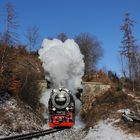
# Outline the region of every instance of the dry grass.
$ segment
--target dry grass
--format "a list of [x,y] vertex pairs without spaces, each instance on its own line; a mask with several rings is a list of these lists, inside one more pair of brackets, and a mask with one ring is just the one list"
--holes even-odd
[[131,96],[129,96],[125,93],[121,91],[118,91],[114,88],[111,89],[106,92],[107,93],[100,95],[102,96],[97,97],[95,101],[92,102],[92,108],[87,111],[89,112],[81,112],[81,115],[83,119],[86,124],[86,128],[88,128],[94,126],[100,120],[105,120],[108,118],[113,119],[115,120],[120,119],[120,121],[114,124],[120,127],[126,131],[130,133],[134,133],[140,136],[140,123],[132,123],[124,122],[121,118],[122,113],[119,113],[118,110],[123,109],[129,109],[137,111],[136,110],[136,104],[134,100]]
[[92,107],[87,113],[83,112],[81,112],[81,115],[83,119],[86,124],[86,128],[88,128],[95,125],[99,120],[104,120],[108,118],[111,118],[116,119],[121,117],[121,113],[120,115],[117,111],[120,109],[131,108],[133,107],[135,103],[132,101],[132,97],[129,96],[121,91],[116,91],[116,89],[111,89],[104,94],[96,98],[96,100],[92,103]]

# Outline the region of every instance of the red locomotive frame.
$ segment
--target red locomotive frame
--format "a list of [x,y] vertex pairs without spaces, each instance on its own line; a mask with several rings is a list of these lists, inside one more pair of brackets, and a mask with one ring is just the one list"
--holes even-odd
[[69,113],[65,116],[66,115],[53,115],[49,123],[49,126],[52,127],[72,127],[74,125],[74,121],[73,118],[75,117],[73,113],[71,112],[67,112]]

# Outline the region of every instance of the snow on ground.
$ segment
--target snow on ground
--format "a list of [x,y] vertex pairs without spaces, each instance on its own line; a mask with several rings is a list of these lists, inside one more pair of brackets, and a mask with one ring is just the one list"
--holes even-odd
[[60,131],[59,132],[44,136],[36,139],[37,138],[31,139],[34,140],[140,140],[140,137],[137,137],[130,134],[126,134],[124,131],[117,127],[113,126],[114,123],[118,121],[119,120],[111,120],[109,119],[105,121],[99,121],[97,125],[92,128],[91,127],[86,135],[86,131],[83,131],[82,128],[75,127],[75,128],[68,129]]
[[130,113],[130,109],[122,109],[118,110],[118,113],[122,113],[127,112],[125,113]]
[[7,93],[5,93],[0,95],[0,130],[0,138],[3,138],[7,136],[11,136],[21,134],[27,133],[35,131],[41,130],[42,128],[43,123],[41,122],[40,118],[35,115],[29,108],[29,107],[21,102],[18,102]]
[[100,121],[94,128],[90,128],[89,132],[88,133],[86,136],[83,140],[140,140],[140,136],[139,138],[129,134],[125,134],[122,130],[116,127],[115,127],[112,125],[113,123],[106,121]]
[[114,122],[118,121],[119,120],[113,121],[115,120],[108,120],[104,121],[99,121],[97,125],[92,128],[90,128],[86,136],[86,132],[79,128],[73,128],[60,131],[59,132],[44,136],[41,137],[36,139],[37,138],[31,139],[34,140],[140,140],[140,137],[137,137],[130,134],[125,134],[124,131],[117,127],[115,127],[113,126]]

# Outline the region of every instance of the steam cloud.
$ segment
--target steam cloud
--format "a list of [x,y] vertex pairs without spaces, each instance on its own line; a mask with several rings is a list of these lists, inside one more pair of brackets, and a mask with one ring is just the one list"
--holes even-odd
[[81,88],[81,77],[83,76],[84,72],[84,67],[83,56],[80,51],[79,47],[74,41],[69,39],[64,42],[64,43],[61,41],[57,39],[50,40],[46,39],[44,39],[42,45],[43,49],[42,47],[39,51],[39,57],[43,63],[43,65],[42,65],[45,71],[45,78],[53,84],[52,87],[54,88],[65,87],[69,89],[74,93],[77,88]]
[[[39,58],[42,62],[42,65],[44,69],[45,73],[45,78],[52,83],[51,88],[55,88],[64,87],[72,91],[72,93],[76,93],[78,88],[82,88],[81,81],[82,83],[82,79],[81,79],[84,73],[84,67],[83,56],[80,51],[79,47],[74,40],[70,39],[67,39],[64,43],[61,41],[57,39],[50,40],[48,39],[44,39],[42,43],[42,47],[39,51]],[[48,103],[49,97],[51,91],[49,90],[42,94],[42,97],[40,101],[47,107],[48,107]],[[76,99],[75,94],[74,96],[76,104],[76,108],[79,109],[80,103],[80,101]]]

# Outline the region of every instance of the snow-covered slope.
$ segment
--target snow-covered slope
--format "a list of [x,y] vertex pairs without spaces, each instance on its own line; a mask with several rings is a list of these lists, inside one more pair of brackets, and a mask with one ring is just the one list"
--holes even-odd
[[112,123],[113,122],[104,121],[100,121],[94,128],[90,128],[89,132],[88,133],[84,139],[82,140],[140,140],[140,137],[136,137],[132,135],[128,134],[125,134],[122,130],[118,128],[113,126]]
[[39,117],[37,117],[37,116],[30,107],[26,105],[22,102],[18,102],[12,97],[7,93],[6,93],[2,95],[4,96],[0,96],[0,138],[13,135],[27,133],[35,131],[42,129],[42,123]]

